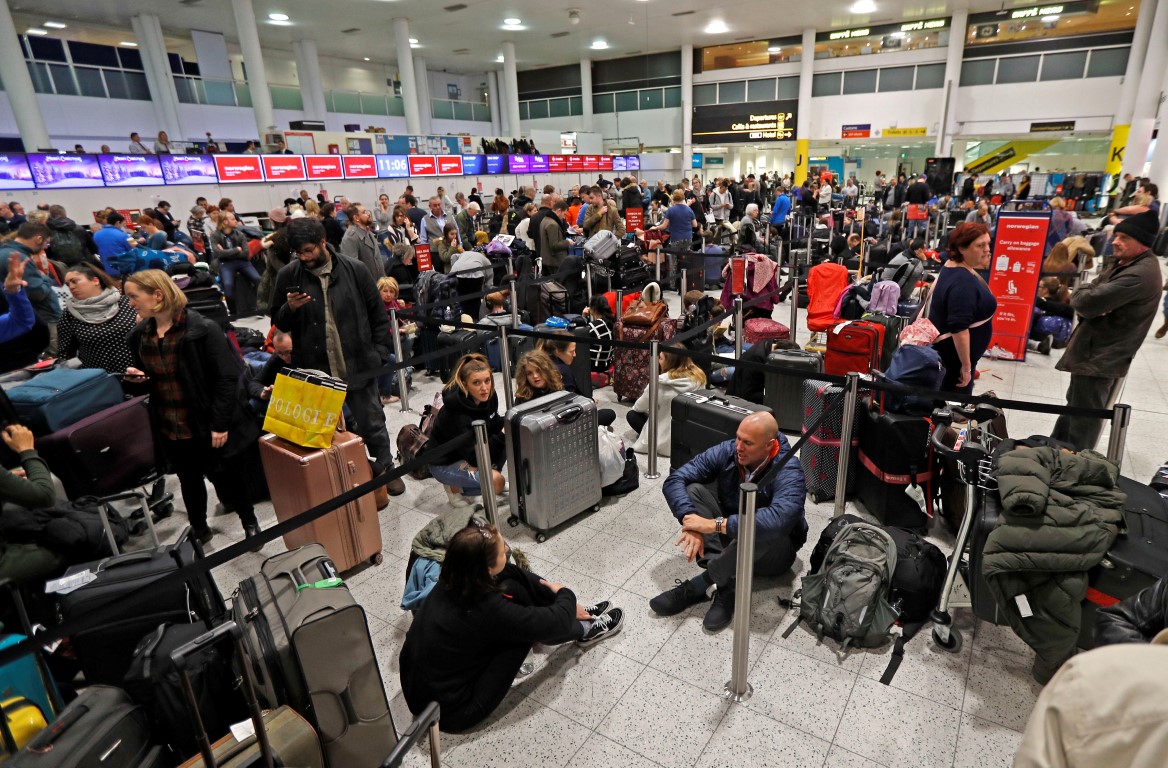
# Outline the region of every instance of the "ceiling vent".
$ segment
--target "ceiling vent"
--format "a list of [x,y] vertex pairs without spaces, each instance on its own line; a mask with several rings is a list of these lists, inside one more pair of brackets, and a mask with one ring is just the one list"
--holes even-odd
[[469,48],[462,48],[460,49],[456,49],[451,53],[458,55],[463,55],[471,53]]
[[343,34],[351,34],[356,33],[361,31],[361,28],[357,27],[349,28],[340,31]]
[[203,1],[201,0],[180,0],[180,5],[189,6],[197,5]]
[[695,13],[695,11],[692,10],[688,11],[684,11],[671,14],[671,16],[676,17],[691,15]]
[[571,33],[567,31],[564,31],[551,34],[551,38],[562,38],[567,36]]
[[449,6],[447,6],[443,9],[448,12],[455,12],[463,10],[467,8],[467,4],[459,3]]

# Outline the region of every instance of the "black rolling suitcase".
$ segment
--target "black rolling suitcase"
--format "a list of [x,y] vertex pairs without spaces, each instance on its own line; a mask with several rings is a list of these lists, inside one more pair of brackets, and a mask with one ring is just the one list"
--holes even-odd
[[[930,422],[922,417],[874,411],[865,407],[857,422],[859,437],[856,495],[859,502],[882,523],[923,533],[927,528],[932,515],[932,475],[934,459],[929,440],[931,429]],[[925,510],[907,492],[914,485],[923,495]]]
[[722,442],[734,439],[739,425],[745,417],[754,412],[772,410],[765,405],[756,404],[739,398],[724,396],[713,390],[701,390],[677,395],[671,403],[671,469],[677,469],[690,461],[693,457]]
[[462,328],[456,328],[449,332],[440,332],[437,336],[437,349],[444,349],[456,346],[468,341],[478,336],[482,336],[483,347],[479,349],[475,348],[461,350],[457,353],[453,352],[439,359],[438,372],[442,380],[448,380],[458,359],[464,355],[479,352],[485,353],[485,347],[489,333],[484,331],[478,331]]
[[[802,426],[803,416],[803,378],[797,376],[774,373],[768,371],[765,375],[764,386],[764,402],[774,413],[781,430],[798,432]],[[767,359],[768,364],[784,367],[800,369],[810,374],[823,373],[823,356],[819,352],[796,349],[776,349],[770,353]]]
[[[981,492],[969,534],[968,569],[966,580],[974,614],[980,619],[999,625],[1008,625],[1004,612],[1000,611],[996,601],[982,573],[982,555],[989,535],[997,525],[1001,514],[1001,501],[997,490]],[[972,491],[967,488],[967,493]]]

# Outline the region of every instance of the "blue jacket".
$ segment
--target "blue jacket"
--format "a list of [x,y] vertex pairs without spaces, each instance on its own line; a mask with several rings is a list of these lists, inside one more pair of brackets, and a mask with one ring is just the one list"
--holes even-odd
[[25,265],[23,279],[26,284],[26,294],[38,317],[47,324],[56,321],[61,316],[61,307],[52,280],[38,269],[32,259],[32,254],[26,246],[14,240],[0,247],[0,280],[7,278],[9,254],[14,251],[19,254]]
[[10,312],[0,315],[0,344],[9,341],[25,333],[34,326],[36,319],[33,308],[22,286],[14,293],[5,293]]
[[791,199],[789,195],[782,194],[775,197],[771,216],[769,220],[770,224],[779,225],[784,224],[787,217],[791,209]]
[[[741,475],[737,462],[734,440],[728,440],[703,452],[668,476],[662,489],[671,512],[680,522],[686,514],[696,513],[685,488],[692,483],[717,483],[717,496],[726,519],[727,533],[736,538],[738,530],[738,498]],[[807,531],[804,505],[806,492],[803,471],[797,458],[793,458],[777,474],[763,475],[765,482],[759,485],[756,501],[756,535],[759,541],[775,539],[798,530]],[[780,450],[774,461],[779,461],[790,452],[790,446],[786,436],[779,434]]]

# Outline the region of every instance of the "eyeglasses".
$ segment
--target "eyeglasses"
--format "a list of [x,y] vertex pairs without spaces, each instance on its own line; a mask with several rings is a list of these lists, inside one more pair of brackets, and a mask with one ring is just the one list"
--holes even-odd
[[298,256],[307,256],[315,254],[319,247],[314,244],[312,245],[304,246],[298,250],[292,251],[292,254]]

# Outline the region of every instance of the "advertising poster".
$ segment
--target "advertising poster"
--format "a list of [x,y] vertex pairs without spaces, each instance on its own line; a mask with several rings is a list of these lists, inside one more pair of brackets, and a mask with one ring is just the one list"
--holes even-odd
[[450,155],[448,156],[437,156],[437,173],[442,176],[453,175],[463,175],[462,155]]
[[1006,359],[1024,360],[1045,249],[1050,212],[1006,212],[999,215],[990,266],[989,286],[997,301],[997,311],[993,321],[993,335],[990,348],[998,347],[1007,353]]
[[261,161],[267,181],[302,181],[306,179],[305,165],[303,156],[297,155],[261,155]]
[[415,258],[419,271],[428,271],[433,270],[433,266],[430,248],[429,244],[422,243],[414,244]]
[[36,187],[26,157],[22,154],[0,154],[0,187],[7,189],[32,189]]
[[[380,178],[405,178],[411,175],[412,166],[407,156],[397,155],[376,155],[376,175]],[[432,168],[434,158],[430,157],[428,159]]]
[[342,156],[326,155],[309,155],[304,157],[305,170],[308,180],[339,180],[344,178],[344,171],[342,161]]
[[31,174],[37,188],[102,187],[104,183],[97,155],[68,155],[31,153],[26,156],[31,170]]
[[198,184],[207,184],[216,183],[218,179],[213,155],[159,155],[159,159],[164,180],[167,185]]
[[463,175],[483,175],[486,171],[485,155],[462,155]]
[[411,155],[407,158],[409,176],[432,176],[437,175],[437,169],[435,157],[432,155]]
[[260,156],[256,155],[215,155],[214,159],[218,176],[220,183],[263,182],[264,178]]
[[[378,178],[380,169],[380,164],[376,162],[374,156],[356,155],[345,155],[341,157],[345,179],[357,179]],[[378,155],[379,158],[390,156]]]
[[164,181],[158,155],[126,155],[100,154],[99,160],[102,176],[107,186],[149,186],[162,185]]
[[638,208],[634,209],[625,209],[625,228],[627,233],[642,228],[643,222],[643,209]]

